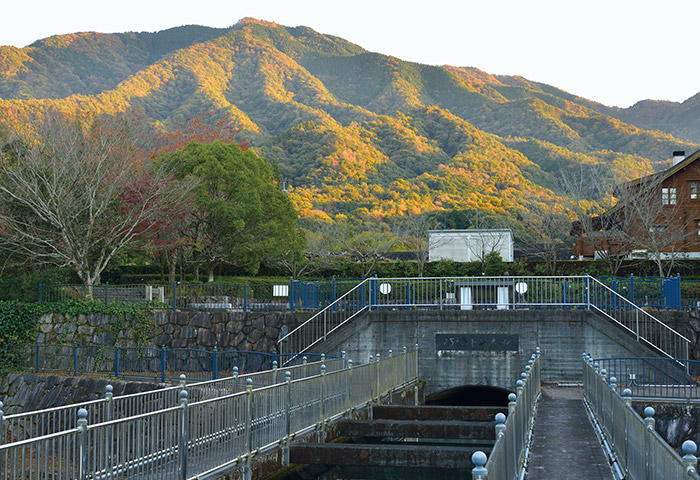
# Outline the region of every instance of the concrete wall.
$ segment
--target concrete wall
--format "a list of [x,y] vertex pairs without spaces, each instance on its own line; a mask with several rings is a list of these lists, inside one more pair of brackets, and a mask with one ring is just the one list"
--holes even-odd
[[[331,354],[344,349],[350,359],[365,362],[370,354],[386,355],[390,348],[397,352],[405,345],[410,347],[418,343],[420,350],[420,378],[426,382],[426,393],[430,394],[446,389],[464,385],[489,385],[514,390],[515,383],[535,348],[539,346],[542,352],[542,377],[544,382],[582,382],[581,354],[588,351],[595,357],[655,356],[653,352],[635,341],[632,336],[587,310],[450,311],[390,310],[377,310],[343,328],[320,348]],[[486,334],[485,339],[502,338],[506,335],[517,338],[517,349],[491,350],[439,349],[439,334]]]

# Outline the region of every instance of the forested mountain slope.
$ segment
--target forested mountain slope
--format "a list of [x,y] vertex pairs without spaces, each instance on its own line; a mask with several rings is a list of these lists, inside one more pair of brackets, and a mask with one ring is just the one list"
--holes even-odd
[[698,95],[681,105],[646,101],[626,110],[611,109],[552,87],[518,77],[494,76],[470,67],[420,65],[366,50],[342,39],[303,27],[293,28],[246,18],[229,29],[186,26],[155,33],[96,34],[88,33],[50,37],[22,49],[0,46],[0,128],[14,128],[50,108],[106,114],[134,110],[163,130],[178,128],[200,113],[211,119],[224,119],[241,130],[237,136],[278,165],[279,171],[302,215],[326,219],[336,214],[360,212],[378,218],[426,211],[477,208],[516,216],[527,206],[535,202],[553,211],[562,211],[571,203],[559,185],[560,175],[577,174],[588,164],[603,164],[624,180],[665,167],[672,151],[698,149]]

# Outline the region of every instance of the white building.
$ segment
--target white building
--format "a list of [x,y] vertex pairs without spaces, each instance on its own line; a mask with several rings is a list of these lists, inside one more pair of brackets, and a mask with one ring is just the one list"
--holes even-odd
[[429,230],[429,261],[435,261],[446,259],[463,262],[481,261],[487,253],[498,252],[503,260],[510,262],[514,261],[512,231],[508,229],[470,229],[466,230]]

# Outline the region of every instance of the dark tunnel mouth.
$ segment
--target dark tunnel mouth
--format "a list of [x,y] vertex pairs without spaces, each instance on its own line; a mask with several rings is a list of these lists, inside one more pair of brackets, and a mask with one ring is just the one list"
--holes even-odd
[[430,395],[425,399],[425,405],[446,406],[499,406],[506,407],[508,404],[508,395],[513,392],[503,388],[484,385],[465,385],[444,390]]

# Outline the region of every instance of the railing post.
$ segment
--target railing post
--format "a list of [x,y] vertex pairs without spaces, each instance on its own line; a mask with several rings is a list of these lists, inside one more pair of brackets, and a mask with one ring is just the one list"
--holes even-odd
[[697,457],[694,455],[697,451],[697,445],[691,440],[686,440],[682,445],[682,450],[684,454],[682,458],[684,467],[684,478],[692,478],[688,475],[691,471],[695,472],[697,467]]
[[77,346],[74,342],[73,347],[73,364],[74,376],[77,376],[78,372],[78,363]]
[[181,432],[179,446],[179,459],[180,463],[179,468],[179,480],[187,480],[188,476],[187,474],[188,464],[188,433],[189,435],[188,426],[188,394],[187,390],[183,388],[180,392],[179,395],[181,410]]
[[218,378],[218,349],[216,345],[215,344],[213,352],[212,365],[212,379],[215,380]]
[[630,301],[633,304],[635,304],[635,300],[634,281],[634,275],[632,272],[630,275],[629,289]]
[[165,383],[166,373],[166,352],[165,347],[163,344],[161,347],[161,383]]
[[506,421],[506,417],[503,413],[499,413],[495,415],[495,423],[496,421],[495,429],[496,439],[501,438],[505,433],[506,427],[505,423]]
[[515,411],[517,398],[516,394],[512,393],[511,392],[508,396],[509,403],[508,404],[508,408],[509,416]]
[[443,280],[441,277],[439,280],[439,309],[442,310],[443,308]]
[[233,370],[233,375],[232,373],[234,384],[234,392],[232,393],[238,393],[239,389],[239,384],[238,386],[239,380],[239,376],[238,367],[234,365]]
[[286,370],[285,375],[285,436],[283,450],[283,466],[289,466],[290,461],[289,460],[291,437],[291,372]]
[[276,360],[273,360],[272,364],[272,368],[273,384],[277,384],[278,362]]
[[408,368],[407,364],[408,360],[407,353],[407,347],[403,346],[403,383],[404,389],[408,382],[408,377],[407,379],[408,373]]
[[326,415],[327,407],[326,409],[327,395],[327,388],[326,369],[326,365],[322,363],[321,368],[321,375],[322,379],[321,392],[321,424],[320,429],[321,443],[325,442],[326,438],[326,428],[327,420]]
[[243,480],[252,480],[252,403],[253,390],[252,379],[248,378],[246,380],[246,408],[244,449],[246,453],[246,461],[243,474]]
[[368,367],[370,371],[370,399],[369,406],[370,404],[369,413],[369,419],[372,419],[373,415],[372,406],[374,400],[375,394],[375,387],[376,385],[374,377],[375,377],[376,371],[374,364],[374,357],[370,354],[368,357]]
[[177,282],[173,283],[173,291],[172,306],[172,310],[175,311],[177,310]]
[[348,364],[347,369],[348,373],[346,385],[346,394],[347,398],[346,405],[346,409],[354,409],[354,404],[352,401],[352,373],[353,363],[352,359],[348,359]]
[[81,408],[78,410],[78,414],[77,426],[79,430],[78,437],[78,446],[79,450],[78,454],[79,468],[78,480],[83,480],[87,479],[87,425],[87,418],[88,414],[87,409]]
[[653,407],[649,406],[644,409],[644,414],[645,416],[644,421],[648,431],[649,430],[654,431],[655,429],[655,421],[654,417],[655,411]]
[[487,463],[487,457],[485,453],[481,451],[476,451],[471,458],[472,462],[475,466],[472,470],[472,480],[487,480],[488,476],[488,472],[484,465]]
[[[337,297],[336,286],[336,279],[335,274],[332,278],[332,295],[330,300],[330,304],[334,303]],[[331,311],[335,311],[336,307],[334,304]]]
[[375,389],[376,396],[375,405],[379,405],[382,393],[380,388],[381,382],[380,373],[380,360],[381,356],[379,352],[376,355],[376,368],[375,372],[376,386],[376,391]]
[[[415,370],[416,380],[418,379],[419,375],[419,369],[418,371],[419,363],[419,346],[417,342],[415,345],[416,358],[415,363]],[[419,405],[419,392],[418,381],[416,381],[414,386],[414,405],[417,406]]]
[[591,305],[590,280],[590,276],[586,273],[585,280],[585,284],[586,300],[587,310],[590,310]]
[[120,369],[119,360],[120,362],[119,353],[119,348],[118,344],[115,344],[114,368],[115,378],[119,378],[119,367]]
[[248,294],[248,282],[244,280],[243,302],[243,312],[247,312]]
[[293,277],[290,276],[289,291],[289,302],[290,312],[294,312],[294,301],[295,303],[294,294],[294,282]]
[[342,369],[347,368],[347,356],[346,351],[342,350],[341,353],[341,358],[343,361],[343,365]]
[[308,360],[306,355],[305,354],[302,358],[303,366],[303,372],[304,378],[308,377]]
[[651,435],[655,430],[655,420],[653,416],[655,414],[655,410],[651,406],[644,408],[644,414],[645,416],[644,421],[646,426],[645,445],[645,450],[644,454],[645,462],[645,478],[653,478],[651,474],[652,466],[649,461],[650,455],[649,456],[650,451]]

